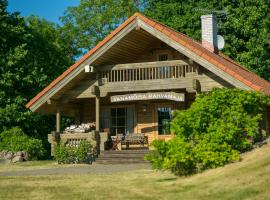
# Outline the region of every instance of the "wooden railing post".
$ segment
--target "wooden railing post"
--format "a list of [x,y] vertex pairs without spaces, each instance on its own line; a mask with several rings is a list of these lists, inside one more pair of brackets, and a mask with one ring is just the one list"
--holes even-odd
[[99,131],[100,127],[100,116],[99,118],[100,112],[100,97],[98,96],[97,95],[95,99],[96,101],[96,112],[95,110],[96,116],[96,131]]
[[[96,74],[96,78],[98,81],[96,86],[95,84],[95,109],[96,125],[96,131],[99,131],[100,127],[100,116],[99,118],[100,112],[100,90],[99,86],[101,86],[102,85],[100,81],[99,80],[104,77],[100,77],[101,74],[99,73]],[[113,75],[114,79],[112,80],[116,81],[116,74],[114,71]]]

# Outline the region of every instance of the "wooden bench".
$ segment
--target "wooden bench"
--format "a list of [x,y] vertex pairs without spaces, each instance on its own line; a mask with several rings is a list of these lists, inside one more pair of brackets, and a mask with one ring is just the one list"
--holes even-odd
[[148,137],[144,135],[146,134],[134,133],[130,133],[132,134],[126,134],[123,139],[121,143],[122,144],[126,145],[126,148],[128,148],[130,144],[131,145],[142,145],[140,146],[148,145]]

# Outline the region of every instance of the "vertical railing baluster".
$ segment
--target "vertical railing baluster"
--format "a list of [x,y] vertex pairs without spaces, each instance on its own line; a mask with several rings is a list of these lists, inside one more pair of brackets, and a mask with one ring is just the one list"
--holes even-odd
[[112,82],[112,69],[110,72],[110,82]]
[[120,69],[120,81],[123,82],[123,69]]

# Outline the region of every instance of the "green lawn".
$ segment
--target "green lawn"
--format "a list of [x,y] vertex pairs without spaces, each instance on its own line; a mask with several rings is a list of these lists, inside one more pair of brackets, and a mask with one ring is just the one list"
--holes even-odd
[[41,169],[58,168],[62,168],[76,166],[88,166],[87,164],[83,164],[75,165],[74,164],[62,165],[57,164],[57,162],[52,160],[51,161],[47,160],[43,160],[45,161],[31,161],[19,163],[15,163],[0,165],[0,172],[20,171],[22,171],[36,169]]
[[[182,199],[186,200],[193,199],[207,200],[216,199],[226,199],[230,200],[235,199],[239,200],[244,199],[257,199],[261,200],[270,198],[270,144],[259,149],[253,151],[243,156],[243,161],[228,165],[224,167],[208,171],[191,177],[179,178],[172,175],[168,172],[158,172],[151,170],[140,170],[129,172],[109,174],[62,175],[52,176],[7,177],[0,177],[0,199],[96,199],[175,199],[179,200]],[[55,163],[47,163],[46,167],[50,166],[55,166]],[[10,165],[10,170],[17,165]],[[29,165],[21,168],[29,169]],[[42,168],[40,164],[35,167]],[[1,172],[4,169],[0,167]]]

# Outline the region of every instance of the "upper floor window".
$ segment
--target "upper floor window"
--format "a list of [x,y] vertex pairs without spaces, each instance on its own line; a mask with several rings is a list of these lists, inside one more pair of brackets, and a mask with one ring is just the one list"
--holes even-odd
[[[162,78],[166,77],[166,75],[167,75],[169,71],[169,67],[165,66],[164,67],[160,67],[159,70],[160,71],[159,78],[163,77]],[[159,61],[167,61],[168,59],[168,54],[160,54],[159,57]]]
[[168,59],[168,54],[160,54],[159,57],[159,61],[167,61]]

